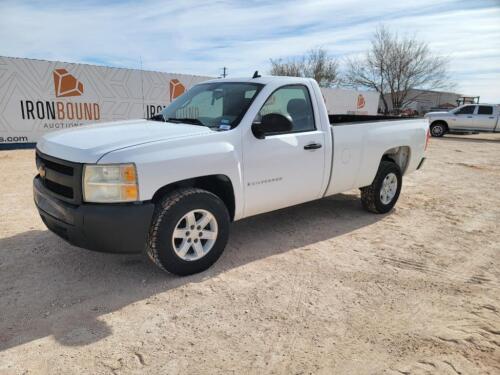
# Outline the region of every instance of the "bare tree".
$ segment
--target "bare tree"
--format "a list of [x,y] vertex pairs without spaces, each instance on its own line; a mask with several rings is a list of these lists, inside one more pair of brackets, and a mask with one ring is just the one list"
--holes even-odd
[[287,76],[308,77],[316,79],[319,85],[323,87],[329,87],[339,82],[338,67],[338,63],[336,59],[328,55],[327,51],[321,48],[317,48],[308,51],[306,55],[298,58],[290,58],[286,60],[280,59],[275,60],[271,59],[271,67],[270,74],[273,75]]
[[395,111],[403,108],[418,96],[410,95],[410,90],[415,89],[429,90],[451,87],[448,74],[448,59],[434,55],[426,43],[418,40],[414,37],[401,37],[382,26],[377,29],[371,42],[371,48],[363,58],[348,59],[346,65],[345,84],[356,87],[365,87],[380,92],[385,114],[389,110],[387,98],[383,95],[389,93],[392,107]]
[[303,76],[304,66],[305,65],[302,58],[300,59],[289,59],[285,61],[282,59],[270,59],[271,65],[270,75],[281,76],[288,76],[301,77]]
[[328,87],[338,83],[338,64],[337,60],[329,56],[325,49],[318,48],[309,51],[306,57],[306,62],[304,72],[304,76],[314,78],[321,87]]

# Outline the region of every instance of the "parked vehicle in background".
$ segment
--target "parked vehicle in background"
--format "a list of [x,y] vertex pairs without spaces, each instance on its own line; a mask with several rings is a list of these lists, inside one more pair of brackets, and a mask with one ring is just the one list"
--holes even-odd
[[431,136],[436,137],[440,137],[449,132],[463,133],[474,132],[500,132],[500,126],[499,122],[500,112],[500,105],[484,104],[467,104],[450,111],[436,112],[430,112],[425,115],[429,120]]
[[402,117],[415,117],[419,116],[419,112],[413,109],[407,108],[408,109],[404,109],[399,112]]
[[95,250],[121,252],[146,252],[159,267],[176,274],[185,275],[203,271],[212,265],[222,253],[228,240],[230,222],[357,188],[361,189],[361,202],[367,210],[376,213],[388,213],[398,200],[404,175],[419,169],[423,164],[428,138],[428,123],[425,119],[376,121],[372,115],[363,123],[358,116],[350,115],[355,122],[343,122],[335,115],[330,119],[318,84],[313,79],[289,77],[255,77],[251,79],[223,79],[210,81],[195,86],[150,120],[131,120],[63,131],[46,135],[38,142],[36,159],[39,173],[34,180],[34,198],[40,214],[48,228],[74,245]]

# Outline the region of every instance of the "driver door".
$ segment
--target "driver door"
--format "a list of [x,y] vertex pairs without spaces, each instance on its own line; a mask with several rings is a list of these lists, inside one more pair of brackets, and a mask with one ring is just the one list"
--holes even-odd
[[461,129],[465,130],[474,128],[474,114],[476,109],[476,105],[466,105],[455,112],[455,116],[451,118],[452,125],[451,128],[454,129]]
[[325,170],[325,133],[316,127],[311,99],[308,88],[303,85],[287,85],[279,88],[271,94],[259,112],[258,117],[268,114],[275,113],[289,116],[292,120],[292,130],[284,133],[268,135],[263,139],[256,138],[251,131],[245,133],[243,141],[244,145],[243,154],[243,172],[245,195],[245,216],[249,216],[278,209],[316,199],[321,197],[321,188]]

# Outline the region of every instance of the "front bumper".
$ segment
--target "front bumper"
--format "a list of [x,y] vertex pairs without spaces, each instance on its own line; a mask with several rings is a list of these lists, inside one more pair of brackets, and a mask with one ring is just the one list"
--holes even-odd
[[155,204],[148,202],[125,204],[90,204],[72,205],[56,198],[42,185],[39,175],[33,181],[34,199],[40,215],[47,228],[71,244],[80,247],[97,251],[121,253],[134,253],[144,250]]

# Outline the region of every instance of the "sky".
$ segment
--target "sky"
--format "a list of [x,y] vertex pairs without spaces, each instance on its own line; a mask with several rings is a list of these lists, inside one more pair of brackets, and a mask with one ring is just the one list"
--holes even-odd
[[364,54],[370,46],[370,39],[376,27],[383,24],[393,31],[403,35],[414,35],[427,43],[435,54],[449,58],[449,69],[455,91],[467,95],[481,96],[481,102],[500,103],[500,0],[380,0],[374,1],[338,0],[266,1],[258,0],[220,1],[216,0],[148,1],[108,0],[54,1],[0,0],[0,55],[95,64],[115,67],[140,68],[157,71],[214,76],[220,76],[222,67],[226,66],[230,77],[250,76],[256,69],[265,74],[270,70],[269,60],[303,55],[310,49],[321,47],[340,60]]

